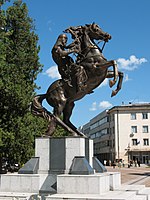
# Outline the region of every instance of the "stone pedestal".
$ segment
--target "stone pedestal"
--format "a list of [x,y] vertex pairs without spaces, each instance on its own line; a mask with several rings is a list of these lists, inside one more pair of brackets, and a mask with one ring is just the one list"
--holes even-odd
[[47,193],[52,194],[57,192],[57,174],[68,174],[73,160],[75,156],[84,157],[92,168],[93,164],[92,165],[93,150],[93,140],[87,138],[79,137],[60,137],[58,138],[37,138],[35,142],[35,157],[31,158],[24,166],[24,167],[20,169],[18,173],[8,174],[1,175],[0,184],[0,192],[19,192],[42,193]]
[[39,169],[38,173],[60,174],[64,173],[68,173],[73,160],[75,156],[84,156],[92,167],[93,163],[92,165],[93,149],[93,140],[87,138],[77,137],[61,137],[59,138],[40,138],[36,139],[35,154],[36,157],[40,157],[39,164]]
[[[107,173],[105,167],[95,158],[93,158],[93,140],[87,138],[79,137],[60,137],[58,138],[37,138],[35,142],[35,157],[31,158],[19,171],[18,173],[9,174],[1,175],[0,184],[0,194],[5,193],[12,193],[14,198],[15,194],[13,193],[29,193],[32,195],[39,195],[44,196],[50,194],[52,196],[47,199],[53,199],[57,198],[54,194],[56,193],[60,195],[60,199],[64,199],[65,195],[93,195],[101,195],[103,194],[119,188],[120,186],[120,173]],[[97,172],[105,172],[103,173],[95,173]]]

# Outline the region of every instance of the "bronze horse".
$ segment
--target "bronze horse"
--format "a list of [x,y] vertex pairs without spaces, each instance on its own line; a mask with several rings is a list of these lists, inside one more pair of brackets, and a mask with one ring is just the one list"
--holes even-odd
[[[84,136],[84,134],[78,131],[76,127],[70,122],[70,118],[75,104],[74,102],[82,98],[87,94],[92,93],[94,89],[98,87],[106,78],[114,78],[108,82],[111,88],[118,80],[117,87],[113,92],[112,90],[112,96],[116,95],[121,88],[122,84],[123,77],[123,73],[118,71],[116,61],[112,60],[108,61],[103,55],[101,50],[94,40],[101,40],[106,42],[111,39],[111,35],[103,31],[97,24],[93,23],[80,27],[81,34],[78,38],[78,50],[76,62],[79,65],[83,67],[87,75],[87,79],[84,90],[77,91],[75,87],[71,87],[65,82],[61,79],[57,80],[49,86],[48,90],[47,90],[46,94],[41,94],[34,97],[32,104],[31,110],[34,115],[37,115],[47,119],[49,123],[48,129],[46,133],[47,136],[52,136],[53,133],[57,125],[58,124],[62,126],[69,131],[75,136],[77,135]],[[45,98],[48,104],[54,108],[53,114],[49,112],[42,106],[42,102]],[[70,27],[65,31],[72,34]],[[61,114],[63,114],[63,122],[60,118]],[[112,66],[114,70],[109,70],[107,69]]]

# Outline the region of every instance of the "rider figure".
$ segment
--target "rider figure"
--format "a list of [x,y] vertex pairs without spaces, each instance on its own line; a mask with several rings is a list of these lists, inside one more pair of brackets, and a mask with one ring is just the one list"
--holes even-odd
[[55,62],[58,66],[58,70],[63,80],[68,83],[69,86],[74,86],[75,83],[77,89],[77,93],[78,92],[84,89],[85,85],[85,81],[83,81],[83,67],[80,66],[74,63],[74,60],[68,55],[70,54],[77,51],[77,49],[75,45],[71,46],[69,45],[68,47],[66,46],[67,42],[68,39],[66,34],[60,34],[53,48],[52,49],[52,57]]
[[58,70],[63,80],[68,83],[69,86],[72,86],[71,81],[70,72],[70,68],[69,70],[70,65],[74,63],[73,59],[69,56],[68,56],[69,54],[74,52],[74,50],[65,50],[66,45],[67,41],[68,38],[67,38],[66,34],[60,34],[58,38],[51,52],[52,52],[52,57],[55,62],[58,66]]

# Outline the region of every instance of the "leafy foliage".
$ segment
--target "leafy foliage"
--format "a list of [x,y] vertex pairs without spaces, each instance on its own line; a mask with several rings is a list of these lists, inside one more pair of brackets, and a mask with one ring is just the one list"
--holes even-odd
[[[1,112],[0,121],[0,152],[1,156],[7,157],[10,161],[19,163],[21,164],[26,162],[33,154],[34,144],[34,140],[36,136],[40,136],[44,131],[46,124],[42,119],[32,116],[29,110],[30,104],[34,95],[35,95],[35,91],[38,87],[35,83],[37,76],[41,71],[43,66],[40,64],[38,55],[41,48],[38,45],[38,37],[35,32],[33,21],[28,15],[28,10],[26,4],[19,0],[17,0],[6,11],[2,10],[0,12],[0,114]],[[4,1],[0,4],[4,3]]]
[[[6,11],[0,9],[0,114],[1,112],[0,121],[0,157],[6,157],[10,163],[18,163],[21,165],[23,164],[33,156],[34,152],[34,144],[35,138],[42,135],[46,131],[47,123],[44,119],[38,117],[32,116],[29,109],[30,107],[30,103],[35,95],[35,91],[38,87],[35,82],[37,75],[41,72],[43,67],[40,63],[38,53],[39,55],[40,48],[38,45],[38,37],[35,32],[33,21],[28,15],[28,10],[26,4],[20,0],[16,0]],[[69,135],[69,134],[60,127],[58,127],[54,134],[56,137]],[[0,0],[0,7],[7,1],[5,0]]]

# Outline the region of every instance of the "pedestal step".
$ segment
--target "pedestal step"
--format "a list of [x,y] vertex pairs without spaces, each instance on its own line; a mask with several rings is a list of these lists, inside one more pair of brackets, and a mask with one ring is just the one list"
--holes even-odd
[[0,192],[0,200],[29,200],[33,199],[34,200],[38,200],[39,198],[38,199],[38,194],[30,193],[16,193],[14,192],[15,193],[11,192],[3,193],[5,192]]
[[[13,173],[11,174],[5,174],[1,175],[0,182],[0,192],[9,193],[39,193],[40,188],[41,190],[42,191],[47,192],[50,194],[56,192],[55,188],[50,187],[54,185],[56,181],[53,176],[55,175],[39,174],[21,174]],[[50,176],[50,180],[48,179]]]
[[12,173],[14,174],[7,174],[1,175],[0,184],[0,192],[9,192],[32,193],[37,193],[39,192],[40,182],[40,176],[37,174],[18,174]]
[[46,199],[47,200],[65,200],[63,199],[72,200],[147,200],[147,199],[146,195],[136,195],[136,192],[131,192],[115,191],[111,191],[109,192],[108,192],[102,195],[86,194],[56,194],[51,196],[47,196]]
[[60,194],[69,194],[67,193],[74,194],[101,194],[109,191],[110,189],[110,184],[109,175],[105,173],[106,174],[92,175],[58,175],[57,178],[57,193]]
[[135,191],[137,194],[145,189],[145,185],[126,185],[125,184],[121,185],[121,187],[119,189],[119,191]]
[[115,191],[111,191],[102,195],[86,194],[59,194],[51,195],[43,197],[37,194],[29,193],[10,193],[12,192],[2,193],[1,191],[0,196],[0,200],[43,200],[41,199],[48,200],[65,200],[63,199],[72,200],[150,200],[150,199],[146,197],[148,196],[143,194],[139,195],[136,195],[136,192]]
[[73,175],[68,174],[58,175],[57,178],[57,193],[60,194],[98,194],[100,195],[109,191],[113,191],[119,189],[121,185],[120,173],[119,172],[109,173],[105,172],[107,173],[97,173],[89,175]]
[[150,187],[146,187],[144,188],[137,193],[140,195],[146,195],[147,196],[147,200],[150,200]]

